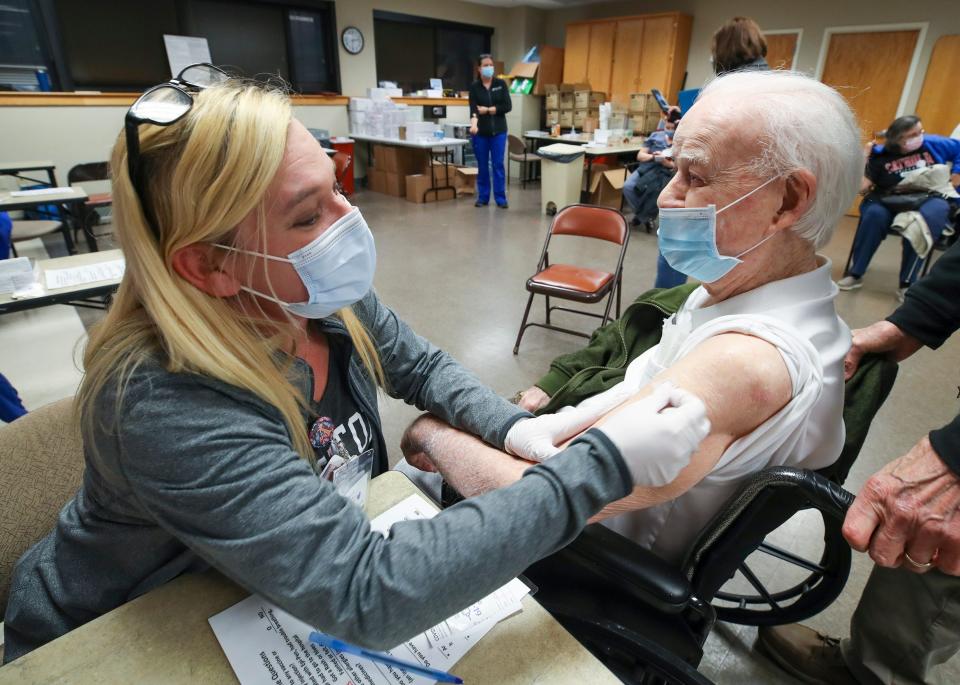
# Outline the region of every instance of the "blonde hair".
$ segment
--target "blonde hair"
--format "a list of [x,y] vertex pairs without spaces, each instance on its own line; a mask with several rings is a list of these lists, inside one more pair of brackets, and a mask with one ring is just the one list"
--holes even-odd
[[[194,94],[194,105],[184,118],[169,126],[140,126],[140,162],[149,181],[148,199],[160,238],[154,236],[128,174],[125,138],[121,132],[112,152],[114,222],[127,265],[124,277],[107,316],[92,329],[83,357],[85,372],[75,403],[87,438],[91,440],[96,401],[107,385],[116,384],[118,411],[127,383],[139,364],[152,357],[160,359],[169,373],[193,373],[216,379],[256,395],[281,413],[297,453],[313,463],[314,456],[300,410],[309,402],[286,376],[292,362],[291,325],[244,313],[225,300],[204,293],[179,276],[172,267],[174,253],[194,243],[230,242],[231,232],[251,211],[258,211],[261,244],[265,244],[262,200],[283,159],[292,113],[288,95],[279,88],[233,80]],[[370,377],[383,387],[384,376],[373,340],[350,308],[338,312]]]

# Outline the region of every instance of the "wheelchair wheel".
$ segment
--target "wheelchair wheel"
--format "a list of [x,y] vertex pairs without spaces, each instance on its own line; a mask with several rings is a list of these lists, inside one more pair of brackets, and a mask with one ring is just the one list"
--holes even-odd
[[593,620],[567,615],[553,614],[563,626],[600,661],[623,682],[629,685],[714,685],[714,683],[692,666],[663,647],[628,628],[615,622],[601,619]]
[[[820,612],[835,600],[842,590],[849,574],[851,559],[851,551],[841,534],[842,520],[816,512],[823,522],[823,548],[819,560],[812,560],[774,544],[778,536],[783,537],[784,527],[775,530],[763,541],[754,553],[740,564],[737,575],[716,593],[712,602],[719,620],[731,623],[754,626],[787,624],[802,621]],[[817,510],[811,510],[801,515],[806,516]]]

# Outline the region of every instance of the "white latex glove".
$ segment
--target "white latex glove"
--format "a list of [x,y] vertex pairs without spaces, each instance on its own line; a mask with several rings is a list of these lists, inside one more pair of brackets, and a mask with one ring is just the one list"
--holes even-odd
[[616,445],[629,469],[635,486],[659,487],[672,482],[689,463],[692,455],[711,430],[704,403],[696,396],[667,382],[657,386],[651,395],[622,409],[609,417],[597,430],[601,431]]
[[587,399],[575,407],[565,407],[557,413],[543,415],[535,418],[520,420],[509,430],[505,440],[505,448],[509,453],[530,461],[543,461],[559,452],[558,446],[591,426],[600,418],[636,393],[636,389],[625,383],[620,383],[604,392]]

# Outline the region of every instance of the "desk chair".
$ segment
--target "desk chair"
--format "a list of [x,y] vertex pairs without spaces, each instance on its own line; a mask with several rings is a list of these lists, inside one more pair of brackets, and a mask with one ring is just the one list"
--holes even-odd
[[[534,180],[533,171],[534,165],[540,163],[540,157],[534,153],[528,152],[525,144],[520,138],[512,134],[508,134],[508,160],[519,162],[521,175],[521,189],[525,188],[525,182]],[[510,175],[508,169],[507,178],[508,186],[510,181]]]
[[63,235],[69,254],[76,254],[75,244],[68,228],[64,222],[56,220],[14,220],[12,224],[11,239],[11,251],[13,256],[17,257],[16,243],[34,239],[47,235],[59,232]]
[[[846,386],[844,418],[848,433],[838,462],[818,472],[778,466],[753,474],[699,534],[680,566],[674,565],[599,524],[589,526],[568,547],[530,567],[524,574],[540,589],[535,598],[626,683],[708,683],[695,669],[702,657],[704,642],[717,619],[744,625],[777,625],[800,621],[820,612],[841,593],[849,572],[852,552],[841,536],[842,522],[853,496],[840,487],[865,440],[870,423],[888,395],[896,376],[898,366],[884,357],[869,354]],[[798,510],[816,509],[824,522],[824,549],[819,561],[812,561],[763,541]],[[756,551],[782,563],[768,572],[766,581],[748,565],[748,557]],[[769,589],[785,571],[800,568],[807,576],[784,590]],[[723,591],[724,585],[739,571],[754,591],[748,593]]]
[[72,398],[67,398],[37,409],[14,421],[0,430],[0,489],[5,494],[0,500],[0,615],[5,614],[13,565],[26,550],[53,529],[59,512],[64,505],[77,491],[82,481],[84,463],[79,426],[73,414]]
[[[102,221],[101,213],[97,210],[112,207],[112,192],[102,192],[89,194],[82,211],[82,215],[77,218],[74,240],[76,240],[76,233],[82,230],[97,239],[92,229]],[[93,163],[82,163],[74,166],[68,171],[67,181],[70,186],[80,183],[102,181],[111,181],[111,176],[108,162],[95,162]]]
[[[622,214],[616,210],[592,205],[575,204],[563,208],[555,217],[548,231],[535,274],[526,281],[526,289],[530,293],[513,351],[516,356],[525,330],[532,325],[589,338],[591,334],[551,325],[551,311],[559,310],[601,318],[601,327],[609,321],[612,302],[616,295],[616,317],[620,317],[623,261],[629,241],[630,231]],[[549,264],[549,246],[554,235],[568,235],[602,240],[621,246],[614,271],[610,272],[567,264]],[[587,304],[594,304],[607,297],[606,307],[602,316],[592,312],[550,305],[550,296]],[[527,323],[535,294],[543,294],[546,301],[546,323]]]

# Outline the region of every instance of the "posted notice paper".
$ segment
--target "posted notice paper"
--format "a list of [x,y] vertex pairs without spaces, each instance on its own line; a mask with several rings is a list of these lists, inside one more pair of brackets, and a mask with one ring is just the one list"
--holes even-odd
[[[426,685],[436,681],[379,662],[340,653],[309,642],[308,637],[313,628],[280,609],[259,595],[253,595],[208,620],[241,684],[252,685],[264,684],[323,685],[330,683],[341,685]],[[521,601],[530,591],[524,583],[515,579],[493,593],[430,629],[388,651],[391,656],[448,672],[498,622],[522,610]],[[400,521],[432,517],[436,510],[420,496],[412,495],[373,520],[371,528],[386,535],[393,524]]]

